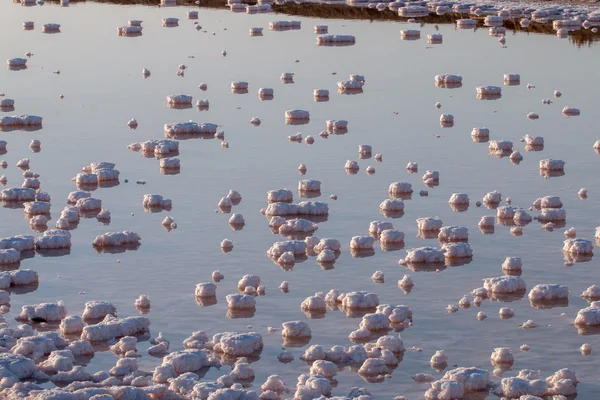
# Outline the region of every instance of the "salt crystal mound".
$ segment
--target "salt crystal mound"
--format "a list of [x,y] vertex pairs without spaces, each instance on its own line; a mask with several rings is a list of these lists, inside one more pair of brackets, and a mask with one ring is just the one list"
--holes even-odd
[[67,314],[66,306],[59,300],[57,303],[43,303],[36,305],[24,305],[19,315],[14,318],[21,321],[36,320],[47,322],[60,322]]
[[297,120],[302,122],[307,121],[310,119],[310,114],[308,111],[302,110],[288,110],[286,111],[285,112],[285,118],[286,122],[289,121],[293,121]]
[[180,158],[169,157],[167,158],[161,158],[159,162],[160,168],[165,169],[179,169],[180,167]]
[[385,244],[397,244],[404,243],[405,234],[401,231],[393,229],[386,229],[381,232],[379,238],[380,243]]
[[415,40],[420,38],[420,31],[418,30],[412,30],[408,29],[410,30],[401,30],[401,38],[404,40]]
[[547,159],[543,159],[545,160],[540,160],[539,166],[540,170],[555,171],[563,171],[564,169],[565,162],[561,160]]
[[523,139],[524,139],[527,145],[525,150],[529,150],[539,148],[543,148],[544,144],[544,140],[543,137],[539,136],[535,136],[525,135]]
[[232,310],[253,310],[256,306],[256,302],[253,296],[244,294],[238,294],[230,294],[226,296],[226,300],[228,305],[228,308]]
[[122,26],[117,28],[117,34],[120,36],[130,36],[141,35],[143,28],[144,27],[138,26]]
[[514,361],[514,357],[510,348],[504,347],[499,348],[495,348],[493,352],[490,357],[491,363],[494,365],[500,365],[505,364],[512,365]]
[[198,123],[191,121],[187,122],[164,124],[164,133],[169,137],[173,137],[177,135],[191,135],[208,134],[213,135],[217,133],[218,125],[211,123]]
[[168,18],[162,18],[162,25],[163,27],[167,27],[178,26],[179,19],[177,18],[170,17]]
[[439,250],[435,248],[431,247],[423,247],[419,248],[415,248],[407,250],[407,255],[404,261],[409,264],[437,264],[445,262],[445,252],[443,249]]
[[69,231],[61,230],[48,230],[43,233],[43,235],[35,238],[35,245],[36,249],[48,250],[55,249],[67,249],[71,248],[71,235]]
[[443,41],[443,35],[438,33],[433,33],[435,34],[428,34],[427,36],[429,45],[430,44],[441,44]]
[[179,375],[190,372],[198,371],[204,368],[212,366],[213,364],[209,359],[209,352],[205,350],[191,349],[177,351],[166,355],[163,359],[160,368],[170,368],[175,375]]
[[350,245],[350,249],[361,250],[372,250],[375,239],[373,237],[369,236],[354,236],[351,240]]
[[438,380],[431,383],[431,387],[425,392],[424,398],[427,400],[436,400],[455,399],[459,399],[463,398],[464,394],[464,385],[457,381],[453,380],[449,380],[441,379],[443,380]]
[[266,215],[271,216],[292,216],[297,215],[320,216],[328,215],[328,204],[321,202],[305,201],[297,204],[291,204],[279,202],[269,204],[265,212]]
[[577,316],[573,324],[578,327],[600,326],[600,302],[594,301],[589,307],[585,308],[578,311]]
[[567,286],[555,284],[539,284],[534,286],[529,293],[528,297],[532,303],[539,302],[544,302],[560,300],[568,300],[569,290]]
[[452,259],[469,258],[473,256],[473,251],[468,243],[446,243],[442,245],[442,248],[445,252],[445,257]]
[[393,225],[391,222],[387,221],[372,221],[371,223],[370,221],[369,232],[371,234],[377,236],[384,230],[389,229],[393,229]]
[[405,195],[413,193],[412,185],[410,183],[406,182],[394,182],[389,185],[389,186],[388,190],[390,195],[393,196],[398,196]]
[[150,320],[148,318],[140,316],[129,317],[121,319],[108,315],[98,324],[88,325],[84,327],[81,336],[81,340],[85,340],[92,343],[108,341],[126,336],[135,336],[149,333]]
[[489,138],[490,130],[487,128],[484,127],[480,128],[473,128],[471,134],[472,137],[475,138]]
[[280,234],[285,236],[289,235],[300,234],[310,234],[318,229],[318,225],[311,222],[307,220],[301,219],[293,219],[287,221],[281,225],[280,225],[278,230]]
[[321,188],[321,182],[316,180],[300,180],[298,184],[298,192],[320,192]]
[[31,379],[37,371],[34,361],[20,354],[0,353],[0,369],[2,372],[3,377],[10,386],[16,384],[21,380]]
[[[39,278],[37,272],[33,270],[29,269],[24,269],[22,270],[17,270],[4,272],[0,272],[0,289],[8,289],[11,287],[30,286],[28,285],[34,286],[38,284]],[[1,265],[7,265],[5,264],[0,264]]]
[[13,249],[20,253],[21,252],[35,249],[34,237],[26,235],[16,235],[18,236],[9,237],[0,239],[0,249],[4,250],[7,249]]
[[291,241],[275,242],[267,252],[267,256],[273,260],[277,260],[285,253],[290,253],[296,256],[300,256],[306,254],[306,242],[297,240]]
[[404,202],[400,199],[395,200],[391,199],[385,199],[380,205],[380,210],[388,212],[399,212],[404,210]]
[[[320,253],[325,250],[330,250],[335,252],[339,252],[341,248],[341,244],[337,239],[329,238],[321,238],[312,248],[315,253]],[[307,244],[307,248],[311,248],[308,244],[309,238],[306,239]]]
[[[548,393],[549,385],[541,379],[525,379],[520,377],[503,378],[501,382],[501,390],[503,395],[512,398],[526,399],[536,395],[544,396]],[[535,398],[542,398],[536,396]]]
[[432,232],[439,231],[442,227],[443,223],[442,220],[434,218],[428,217],[426,218],[421,218],[417,219],[417,224],[419,232],[420,231],[434,231]]
[[7,189],[3,189],[0,193],[0,197],[2,201],[7,202],[16,202],[35,201],[36,191],[30,188],[11,188]]
[[262,336],[258,333],[254,332],[244,333],[226,332],[214,335],[212,340],[213,350],[218,353],[223,353],[230,356],[241,357],[246,357],[260,354],[263,348],[263,341]]
[[545,208],[547,209],[542,209],[541,213],[538,217],[539,222],[565,221],[566,219],[566,211],[563,209],[551,209]]
[[49,23],[47,24],[43,24],[42,27],[42,32],[46,33],[53,32],[51,33],[59,32],[60,30],[60,24],[53,23]]
[[168,105],[170,106],[175,105],[189,105],[191,106],[193,100],[192,96],[181,94],[173,94],[175,95],[170,95],[166,97]]
[[442,379],[445,380],[451,380],[456,381],[464,385],[464,392],[474,392],[488,390],[492,383],[489,378],[489,372],[485,370],[473,367],[467,367],[469,368],[460,367],[446,372]]
[[[328,133],[341,134],[347,133],[348,129],[347,130],[348,122],[349,121],[343,120],[327,120],[326,123],[326,129]],[[361,83],[361,81],[355,81],[353,82],[357,82]],[[327,92],[327,97],[328,95],[328,90]]]
[[513,296],[506,297],[505,295],[514,295],[515,299],[522,297],[526,289],[526,285],[521,277],[505,275],[500,277],[488,278],[483,279],[484,283],[484,287],[487,291],[488,296],[492,297],[499,300],[508,300],[513,299]]
[[483,201],[485,203],[490,203],[492,204],[501,202],[502,197],[500,192],[497,191],[493,191],[488,193],[484,196]]
[[0,117],[0,129],[4,130],[5,128],[9,130],[14,128],[15,129],[27,129],[33,127],[42,127],[42,117],[37,116],[33,115],[22,115],[4,116]]
[[513,145],[514,144],[510,141],[505,141],[493,140],[489,142],[488,148],[490,153],[495,154],[504,154],[512,151]]
[[102,203],[100,199],[96,199],[91,197],[87,197],[85,198],[81,198],[75,203],[75,207],[77,207],[80,211],[87,212],[95,211],[103,209],[102,208]]
[[504,82],[505,84],[516,85],[520,83],[520,75],[518,74],[504,74]]
[[589,300],[593,300],[600,299],[600,289],[597,285],[593,285],[589,287],[581,294],[581,298],[582,297]]
[[347,91],[350,92],[362,91],[365,82],[349,80],[345,80],[337,83],[338,87],[338,91],[345,92]]
[[274,97],[274,90],[271,88],[259,88],[258,92],[258,96],[261,100],[264,99],[270,100],[271,99]]
[[522,262],[521,258],[515,257],[506,257],[506,258],[502,265],[502,270],[505,271],[521,271],[522,267]]
[[44,214],[49,214],[51,206],[51,204],[46,202],[42,202],[34,201],[32,202],[25,202],[24,205],[24,213],[30,215],[30,216]]
[[171,199],[164,199],[163,196],[156,194],[145,194],[142,203],[145,210],[158,210],[165,209],[169,210],[172,205]]
[[462,86],[462,77],[458,75],[448,74],[442,74],[444,75],[439,75],[435,76],[435,82],[436,86],[441,87],[450,87],[448,88],[458,87]]
[[19,263],[20,260],[21,262],[21,253],[18,251],[14,249],[3,249],[1,250],[0,251],[0,265],[4,265],[15,264]]
[[567,106],[563,108],[562,113],[566,116],[576,116],[580,115],[580,110],[576,108]]
[[593,254],[593,243],[588,240],[576,238],[577,239],[566,239],[563,243],[563,252],[570,254],[577,255],[589,255]]
[[279,202],[290,203],[293,201],[293,194],[291,190],[285,189],[279,189],[275,190],[271,190],[267,192],[267,199],[269,203],[275,203]]
[[357,292],[351,292],[342,294],[337,298],[337,302],[340,302],[343,309],[352,310],[368,310],[373,309],[379,305],[379,299],[377,294],[369,292],[363,291]]
[[559,209],[563,207],[563,203],[562,202],[558,196],[544,196],[546,197],[539,198],[534,201],[533,206],[537,209],[550,208],[554,208]]
[[331,396],[332,387],[331,382],[325,377],[318,375],[310,376],[306,374],[298,376],[298,382],[294,396],[295,399],[309,399],[318,398],[321,396]]
[[515,216],[516,209],[510,206],[499,206],[497,209],[497,216],[499,220],[513,219]]
[[[175,140],[170,140],[149,140],[144,142],[131,144],[127,147],[134,151],[141,151],[146,154],[154,153],[155,157],[159,156],[178,152],[179,148],[179,142]],[[170,133],[165,132],[165,135],[169,135]],[[171,134],[176,135],[176,132]]]
[[445,226],[440,228],[438,235],[438,240],[441,242],[467,241],[468,241],[468,230],[466,227],[454,226]]
[[269,24],[269,29],[272,30],[279,30],[300,29],[301,27],[301,21],[291,20],[289,21],[271,21]]
[[324,99],[329,97],[329,90],[325,89],[314,89],[313,93],[313,97],[318,98],[322,98]]
[[326,46],[347,45],[352,45],[356,43],[356,39],[355,36],[349,35],[322,35],[317,37],[316,44],[319,46]]
[[467,194],[461,193],[453,193],[450,198],[448,202],[449,204],[454,205],[468,205],[469,203],[469,199]]
[[88,173],[94,173],[98,171],[98,170],[102,170],[106,169],[108,170],[112,170],[115,168],[115,164],[110,162],[106,162],[102,161],[103,162],[93,162],[87,165],[82,168],[82,171]]
[[328,26],[326,25],[315,25],[314,28],[314,33],[319,34],[324,34],[328,33]]
[[282,337],[287,340],[292,339],[296,339],[311,338],[312,334],[310,327],[305,322],[299,321],[290,321],[282,323]]

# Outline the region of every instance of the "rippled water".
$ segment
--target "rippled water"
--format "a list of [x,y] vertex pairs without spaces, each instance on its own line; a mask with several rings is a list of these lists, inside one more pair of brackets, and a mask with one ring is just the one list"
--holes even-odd
[[[33,268],[41,276],[38,290],[11,298],[11,312],[4,317],[12,324],[22,305],[63,299],[71,314],[80,314],[87,300],[108,300],[117,306],[120,317],[137,314],[133,301],[143,292],[151,297],[151,333],[163,332],[175,351],[192,332],[257,331],[264,334],[265,348],[259,361],[253,364],[258,386],[272,373],[280,374],[288,386],[310,368],[299,358],[304,348],[291,348],[296,360],[288,365],[276,362],[283,341],[279,333],[267,334],[267,328],[292,319],[307,320],[299,305],[306,296],[333,288],[343,291],[366,290],[377,292],[381,303],[410,305],[415,325],[401,333],[406,347],[423,347],[422,353],[407,351],[399,367],[384,384],[368,384],[352,371],[340,371],[334,394],[346,394],[351,386],[365,386],[378,398],[400,395],[419,399],[429,385],[414,383],[409,377],[418,372],[434,373],[428,362],[435,350],[444,349],[451,364],[493,369],[488,359],[494,347],[511,347],[516,356],[511,377],[523,368],[540,369],[544,377],[565,366],[577,370],[579,397],[587,400],[600,395],[597,377],[599,336],[582,337],[571,324],[578,310],[588,304],[578,295],[598,279],[598,259],[565,268],[562,251],[563,229],[547,232],[535,221],[526,227],[522,237],[511,236],[509,227],[497,226],[494,235],[483,235],[476,226],[481,217],[496,212],[473,204],[494,189],[511,198],[514,206],[528,207],[538,196],[560,195],[568,214],[567,227],[575,226],[579,237],[593,239],[600,205],[597,177],[598,157],[592,148],[597,136],[597,89],[600,79],[591,69],[600,61],[598,48],[578,48],[553,36],[509,34],[505,49],[485,30],[457,30],[451,25],[439,25],[445,43],[428,46],[425,35],[439,30],[430,24],[421,27],[421,41],[401,41],[399,29],[419,29],[417,25],[238,14],[201,8],[199,22],[208,33],[197,32],[185,16],[187,8],[129,7],[92,4],[28,7],[3,2],[0,7],[1,58],[22,57],[28,51],[34,53],[24,71],[1,70],[0,91],[16,101],[14,113],[38,114],[44,118],[43,130],[33,132],[14,131],[0,134],[8,143],[7,187],[19,187],[22,179],[16,161],[29,156],[32,170],[41,173],[42,189],[52,194],[52,226],[69,192],[76,189],[70,179],[91,161],[112,161],[121,172],[121,184],[93,192],[113,214],[110,226],[103,226],[94,219],[83,219],[74,232],[71,253],[61,257],[35,257],[22,261],[21,268]],[[474,256],[469,264],[429,273],[409,271],[416,285],[407,296],[395,284],[408,271],[397,263],[406,250],[383,252],[377,246],[374,257],[353,258],[347,248],[352,235],[367,234],[370,221],[384,219],[378,208],[393,181],[409,181],[417,191],[393,226],[406,233],[406,248],[438,245],[437,240],[417,238],[415,218],[433,216],[468,228]],[[266,190],[296,187],[299,179],[321,179],[323,200],[329,202],[330,214],[315,235],[340,239],[344,248],[333,269],[323,271],[313,257],[285,272],[266,256],[267,248],[282,237],[272,234],[259,210],[266,207]],[[526,298],[509,304],[517,313],[512,320],[500,320],[497,310],[506,304],[485,300],[482,305],[448,315],[444,308],[481,285],[483,278],[503,275],[500,265],[507,255],[523,258],[523,276],[528,288],[540,283],[564,283],[572,291],[567,308],[534,309]],[[221,124],[231,147],[222,149],[218,140],[187,140],[180,143],[181,174],[160,175],[158,161],[127,150],[128,143],[163,138],[163,124],[189,120]],[[238,279],[248,273],[260,275],[268,294],[257,298],[256,315],[250,319],[227,319],[225,295],[235,292]],[[311,344],[350,346],[347,336],[361,322],[338,311],[328,311],[324,319],[308,320],[313,333]],[[97,234],[128,229],[139,232],[143,243],[139,250],[116,254],[97,254],[91,244]],[[525,157],[520,165],[488,155],[487,144],[472,143],[470,130],[479,126],[489,127],[492,139],[512,140]],[[246,216],[245,229],[233,232],[226,222],[230,216],[215,212],[217,201],[231,189],[239,190],[244,200],[232,210]],[[209,281],[214,269],[222,270],[226,279],[219,284],[217,305],[200,307],[194,299],[194,284]],[[329,24],[329,33],[357,35],[357,44],[349,47],[316,47],[312,25]],[[0,208],[0,238],[30,231],[21,209]],[[475,85],[502,85],[504,73],[521,73],[521,86],[503,87],[503,98],[493,101],[476,100]],[[179,92],[210,101],[210,111],[168,109],[164,97]],[[367,77],[363,95],[336,95],[336,83],[354,72]],[[151,214],[142,211],[143,194],[158,193],[173,200],[173,211]],[[538,162],[546,157],[566,160],[566,176],[544,179],[538,172]],[[317,137],[328,119],[349,119],[349,133],[324,140]],[[129,19],[144,19],[143,35],[135,38],[117,37],[115,30]],[[434,75],[448,72],[464,76],[462,89],[441,89],[434,85]],[[293,108],[310,110],[309,125],[284,125],[284,111]],[[440,171],[440,185],[421,198],[421,176],[427,169]],[[453,192],[468,193],[472,205],[466,212],[456,213],[446,203]],[[526,134],[544,136],[546,145],[542,152],[525,152],[519,139]],[[268,21],[279,19],[302,20],[302,30],[269,32]],[[108,370],[117,360],[111,352],[97,353],[88,370]],[[383,153],[383,163],[357,159],[358,144],[372,144],[374,153]],[[150,370],[161,361],[146,355],[147,343],[140,343],[140,368]],[[287,136],[299,131],[317,138],[313,146],[288,142]],[[233,80],[249,81],[249,94],[231,94],[229,87]],[[255,94],[260,87],[274,87],[275,99],[261,102]],[[312,89],[330,89],[330,102],[313,102]],[[441,128],[438,118],[441,112],[455,115],[454,128]],[[178,222],[178,229],[167,233],[159,222],[169,214]],[[358,160],[362,169],[356,176],[345,173],[345,160]],[[41,34],[42,23],[61,23],[61,34]],[[582,109],[580,117],[565,118],[560,111],[566,104]],[[224,255],[218,246],[223,238],[234,240],[234,251]],[[178,28],[161,28],[162,17],[180,17]],[[376,269],[386,272],[385,284],[375,284],[369,279]],[[548,106],[540,103],[558,88],[564,95]],[[284,84],[278,79],[282,72],[295,72],[295,84]],[[42,141],[42,152],[32,153],[27,146],[33,137]],[[579,345],[588,342],[596,350],[588,357],[580,356]],[[419,162],[419,174],[408,174],[404,168],[409,160]],[[519,325],[530,318],[542,326],[525,331]],[[249,37],[249,27],[265,27],[263,37]],[[22,31],[20,21],[35,20],[34,31]],[[589,198],[581,201],[576,195],[581,186],[589,189]],[[125,122],[136,117],[140,127],[129,131]],[[307,165],[308,173],[302,178],[296,170],[299,162]],[[225,369],[209,371],[204,379],[216,379]],[[285,295],[277,287],[286,279],[291,291]],[[188,65],[183,78],[175,75],[180,63]],[[528,354],[517,351],[524,342],[532,346]],[[481,310],[490,317],[481,323],[475,316]],[[249,124],[255,115],[263,121],[259,128]],[[532,111],[541,115],[537,122],[525,118]],[[141,76],[142,67],[153,72],[147,80]],[[371,177],[364,172],[369,164],[377,169]],[[209,84],[206,93],[196,87],[202,82]],[[340,197],[336,202],[327,199],[332,192]]]

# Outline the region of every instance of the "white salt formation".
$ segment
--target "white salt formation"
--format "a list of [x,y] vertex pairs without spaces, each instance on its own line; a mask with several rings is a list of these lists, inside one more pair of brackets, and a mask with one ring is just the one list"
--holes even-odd
[[124,231],[122,232],[112,232],[106,233],[102,235],[98,235],[93,242],[93,246],[98,247],[110,247],[127,246],[139,244],[142,238],[136,233],[131,231]]
[[563,285],[553,284],[539,284],[534,287],[530,291],[528,296],[530,300],[535,301],[544,301],[553,300],[564,299],[568,298],[569,292],[569,288]]
[[561,160],[546,159],[544,160],[540,160],[539,166],[540,170],[559,171],[565,170],[564,169],[565,162]]
[[419,232],[420,231],[439,231],[442,227],[443,223],[442,220],[434,218],[429,217],[427,218],[421,218],[417,219],[417,224]]
[[444,250],[439,250],[435,248],[431,247],[423,247],[407,250],[407,255],[405,259],[406,263],[444,263],[445,259]]
[[169,199],[164,199],[163,196],[156,194],[145,194],[143,200],[142,204],[145,209],[160,208],[170,208],[173,202]]
[[515,293],[520,292],[524,292],[526,289],[525,283],[522,278],[516,276],[512,276],[506,275],[501,277],[489,278],[484,278],[484,287],[488,293],[505,294]]
[[451,241],[468,241],[468,229],[464,227],[456,226],[445,226],[441,227],[438,236],[438,240],[442,242]]

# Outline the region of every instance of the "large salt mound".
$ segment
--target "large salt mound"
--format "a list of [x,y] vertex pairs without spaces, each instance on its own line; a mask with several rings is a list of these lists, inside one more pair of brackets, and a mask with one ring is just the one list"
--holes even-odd
[[137,233],[129,231],[125,231],[121,232],[111,232],[99,235],[95,238],[93,242],[93,246],[98,247],[111,247],[126,246],[130,245],[139,244],[141,238]]
[[48,322],[58,322],[67,316],[67,311],[63,303],[59,301],[56,303],[43,303],[34,306],[28,305],[24,305],[20,313],[15,319],[24,320],[36,319]]
[[5,189],[0,192],[0,199],[5,202],[18,201],[35,201],[36,190],[29,188],[8,188],[10,189]]
[[472,392],[486,390],[491,386],[491,382],[489,378],[489,372],[485,370],[473,367],[466,368],[460,367],[446,372],[442,379],[457,381],[464,385],[464,392]]
[[525,283],[522,278],[515,276],[510,276],[506,275],[506,276],[497,277],[484,279],[484,287],[488,292],[495,293],[512,293],[525,291],[526,287]]
[[83,328],[81,339],[91,342],[102,342],[126,336],[133,336],[150,332],[149,331],[150,320],[148,318],[140,316],[130,317],[119,319],[110,315],[107,315],[102,322],[92,325],[88,325]]
[[283,241],[283,242],[275,242],[267,252],[268,256],[273,259],[278,259],[283,253],[290,252],[295,255],[300,255],[306,253],[306,241]]
[[379,299],[377,294],[363,291],[359,292],[355,292],[345,293],[339,296],[338,301],[341,302],[343,308],[350,309],[371,309],[377,307],[379,304]]
[[577,238],[578,239],[565,239],[563,247],[563,252],[571,254],[593,254],[593,244],[591,241]]
[[445,257],[444,250],[439,250],[435,248],[431,247],[421,247],[407,250],[407,255],[405,261],[408,263],[445,263]]
[[244,333],[227,332],[223,333],[219,333],[213,336],[213,349],[215,352],[224,353],[231,356],[242,357],[254,355],[261,352],[263,347],[263,343],[262,336],[258,333],[254,332]]
[[189,122],[177,123],[165,124],[164,129],[165,133],[170,135],[179,134],[216,134],[218,127],[216,124],[208,123],[201,123],[199,124],[190,120]]
[[468,230],[466,227],[454,226],[445,226],[440,229],[438,236],[438,240],[443,242],[446,241],[468,241]]
[[538,284],[532,288],[528,296],[530,300],[535,301],[543,301],[560,299],[564,299],[568,298],[569,290],[567,286],[555,284]]
[[56,249],[71,248],[71,235],[69,231],[61,230],[48,230],[44,232],[43,236],[40,236],[35,239],[35,245],[36,249]]
[[0,239],[0,249],[13,249],[19,252],[28,250],[32,250],[35,248],[34,237],[26,235],[18,235],[12,237],[4,238]]

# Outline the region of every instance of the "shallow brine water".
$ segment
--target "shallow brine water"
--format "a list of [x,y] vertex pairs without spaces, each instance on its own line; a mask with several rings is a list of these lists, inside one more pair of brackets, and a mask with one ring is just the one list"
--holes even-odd
[[[600,397],[598,373],[599,335],[581,336],[572,324],[578,310],[589,305],[579,294],[599,279],[597,257],[565,268],[562,250],[564,229],[575,226],[578,237],[593,240],[600,204],[597,174],[597,93],[600,77],[591,70],[600,60],[597,46],[579,48],[552,35],[508,34],[505,48],[486,30],[458,30],[453,26],[314,19],[268,14],[248,15],[213,9],[199,9],[201,32],[186,17],[187,7],[166,8],[91,4],[27,7],[3,2],[0,6],[1,59],[32,55],[24,71],[1,70],[0,91],[15,100],[15,110],[0,115],[32,114],[44,117],[42,130],[2,132],[0,139],[7,141],[6,187],[20,187],[22,170],[14,167],[20,158],[31,158],[31,170],[40,173],[41,189],[52,195],[52,229],[75,184],[70,179],[91,161],[110,161],[121,171],[120,185],[92,192],[113,215],[109,226],[84,218],[72,233],[72,247],[66,255],[23,259],[19,267],[38,271],[40,287],[27,293],[11,293],[11,311],[3,316],[14,327],[22,305],[63,300],[70,314],[80,315],[87,300],[107,300],[117,306],[119,318],[138,314],[133,302],[141,293],[151,296],[151,335],[162,332],[175,352],[192,332],[261,332],[265,345],[259,360],[252,363],[257,389],[270,374],[279,374],[290,387],[301,373],[309,373],[309,366],[299,358],[307,347],[289,348],[296,360],[285,365],[276,360],[283,344],[280,332],[268,333],[266,329],[294,319],[308,322],[312,330],[311,344],[351,346],[348,334],[357,329],[361,320],[329,309],[324,318],[310,319],[300,310],[300,302],[317,292],[366,290],[377,293],[381,304],[404,304],[412,308],[414,325],[400,333],[407,349],[422,348],[422,352],[407,351],[389,379],[371,384],[347,368],[339,372],[333,394],[344,395],[354,386],[364,386],[377,398],[421,398],[430,384],[413,382],[411,376],[422,371],[441,377],[428,363],[435,350],[445,350],[449,365],[472,366],[493,370],[489,357],[495,347],[511,347],[515,356],[514,366],[502,376],[515,376],[521,368],[540,370],[543,378],[566,366],[577,371],[579,398],[588,399]],[[285,271],[265,255],[272,243],[286,239],[272,233],[259,209],[267,207],[266,191],[289,187],[300,202],[296,188],[300,179],[321,180],[321,200],[329,204],[329,215],[314,235],[339,239],[343,249],[333,268],[323,270],[313,256]],[[559,283],[570,287],[569,305],[545,309],[532,307],[527,297],[508,303],[488,300],[452,315],[444,309],[483,284],[481,279],[503,275],[501,265],[506,256],[521,257],[527,290],[540,283]],[[437,239],[418,238],[416,218],[437,216],[447,225],[467,226],[474,257],[467,264],[430,272],[414,271],[397,264],[410,248],[439,245]],[[537,197],[559,195],[567,212],[566,227],[548,232],[535,219],[520,236],[511,235],[509,226],[496,225],[494,234],[482,234],[477,225],[483,215],[496,215],[496,210],[474,204],[493,189],[512,199],[512,206],[528,208]],[[180,174],[161,174],[158,161],[127,149],[129,143],[164,138],[163,124],[189,121],[218,123],[230,148],[222,148],[219,140],[180,140]],[[348,249],[352,235],[367,235],[372,220],[388,220],[406,235],[404,249],[383,252],[377,243],[372,257],[354,258]],[[225,295],[237,292],[237,281],[245,274],[259,274],[267,295],[257,297],[253,318],[228,318]],[[140,249],[115,254],[97,253],[91,244],[97,234],[132,229],[143,238]],[[378,211],[391,182],[409,181],[415,190],[401,218],[387,219]],[[473,127],[489,127],[491,139],[512,141],[525,159],[518,165],[488,154],[488,143],[473,143],[470,133]],[[0,237],[31,233],[22,209],[0,208]],[[226,213],[217,212],[217,201],[231,189],[241,192],[244,200],[231,211],[245,215],[244,229],[232,232]],[[355,46],[317,47],[312,25],[328,24],[330,33],[356,35]],[[211,272],[218,269],[226,276],[217,289],[217,304],[203,307],[194,297],[195,284],[211,281]],[[165,97],[179,92],[211,102],[208,111],[168,109]],[[157,193],[173,200],[173,210],[146,214],[141,204],[145,193]],[[353,95],[337,94],[337,83],[351,74],[365,75],[364,93]],[[540,159],[563,159],[566,163],[564,176],[543,178],[538,169]],[[110,369],[118,359],[109,351],[97,352],[87,368],[91,372]],[[132,19],[144,20],[141,37],[115,36],[115,28]],[[326,120],[349,120],[347,134],[319,138]],[[433,76],[445,73],[463,75],[462,88],[436,88]],[[310,124],[285,125],[284,112],[292,108],[310,111]],[[502,85],[502,97],[492,101],[477,100],[475,86]],[[138,343],[139,368],[150,371],[162,361],[147,355],[148,342]],[[302,29],[282,32],[268,31],[269,20],[301,20]],[[469,194],[469,210],[455,213],[447,201],[455,191]],[[544,150],[530,153],[519,140],[526,134],[545,137]],[[427,169],[440,171],[439,187],[427,188],[420,179]],[[358,144],[369,144],[384,160],[359,159]],[[286,140],[296,132],[316,137],[313,146]],[[421,29],[421,40],[401,40],[400,29]],[[231,93],[231,81],[249,81],[248,94]],[[263,102],[255,95],[260,87],[274,88],[274,99]],[[415,286],[406,294],[396,284],[408,272]],[[503,86],[505,73],[521,74],[520,86]],[[314,102],[313,89],[329,89],[329,102]],[[61,23],[61,33],[42,34],[42,23]],[[344,171],[345,160],[357,160],[361,168],[355,176]],[[439,114],[454,114],[454,127],[440,128]],[[180,17],[180,27],[161,27],[161,17]],[[160,223],[169,214],[179,227],[167,233]],[[566,119],[561,111],[567,105],[581,109],[581,115]],[[498,310],[505,306],[515,309],[515,318],[500,320]],[[443,33],[443,44],[427,45],[428,33]],[[214,380],[229,369],[210,369],[202,380]],[[224,254],[219,247],[225,237],[233,241],[234,251]],[[383,285],[370,280],[376,269],[386,273]],[[589,342],[594,350],[587,358],[579,353],[581,344]],[[41,152],[33,153],[28,147],[32,138],[41,140]],[[284,72],[294,72],[294,83],[283,84],[279,76]],[[419,162],[419,173],[411,174],[404,169],[409,161]],[[250,27],[264,27],[263,37],[248,36]],[[21,30],[21,21],[35,21],[35,30]],[[540,326],[532,330],[519,326],[530,318]],[[126,124],[133,117],[139,121],[138,129],[130,130]],[[283,280],[289,281],[289,294],[278,290]],[[576,193],[585,186],[589,197],[583,201]],[[177,76],[179,63],[187,65],[184,76]],[[304,177],[296,169],[301,162],[308,168]],[[260,127],[249,124],[252,117],[261,118]],[[526,118],[529,112],[540,114],[538,121]],[[528,352],[519,352],[522,343],[532,346]],[[145,80],[141,68],[148,68],[152,74]],[[365,173],[368,165],[375,167],[375,175]],[[208,91],[197,89],[201,82],[207,83]],[[478,322],[479,310],[489,317]],[[556,89],[564,96],[552,98]],[[544,97],[554,101],[543,106]]]

